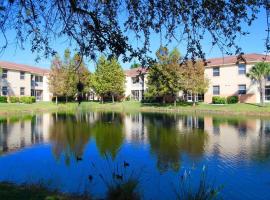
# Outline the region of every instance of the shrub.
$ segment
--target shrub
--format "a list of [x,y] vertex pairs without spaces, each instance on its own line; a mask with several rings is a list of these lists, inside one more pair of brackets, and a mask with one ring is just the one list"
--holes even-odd
[[36,97],[35,96],[31,96],[32,103],[35,103],[36,101]]
[[212,98],[212,103],[215,104],[226,104],[226,98],[225,97],[215,96],[213,97]]
[[9,102],[12,103],[18,103],[19,101],[19,97],[12,96],[10,97],[9,98]]
[[7,97],[5,96],[0,96],[0,103],[7,103]]
[[20,103],[23,103],[30,104],[35,102],[35,97],[29,96],[22,96],[24,97],[20,97]]
[[238,96],[231,96],[227,97],[227,103],[230,104],[234,104],[238,103],[239,99]]

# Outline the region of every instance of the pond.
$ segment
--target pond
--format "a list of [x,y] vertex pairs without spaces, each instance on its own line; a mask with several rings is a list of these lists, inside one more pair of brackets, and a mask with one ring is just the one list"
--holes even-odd
[[29,116],[1,118],[0,123],[0,181],[6,181],[18,184],[42,184],[51,189],[56,189],[63,192],[78,194],[88,193],[97,198],[103,198],[107,187],[117,172],[121,179],[132,177],[138,179],[138,191],[144,199],[175,199],[179,193],[180,183],[184,175],[188,174],[190,187],[195,188],[203,173],[207,174],[206,180],[215,186],[220,187],[220,197],[227,199],[270,199],[270,120],[265,119],[220,117],[153,113],[115,113],[78,111],[73,113],[46,113]]

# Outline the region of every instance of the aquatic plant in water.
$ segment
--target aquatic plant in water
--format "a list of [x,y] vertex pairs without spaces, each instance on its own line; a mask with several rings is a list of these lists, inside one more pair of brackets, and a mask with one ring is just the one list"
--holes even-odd
[[96,163],[92,163],[92,166],[94,170],[94,175],[89,175],[89,180],[91,181],[93,180],[95,175],[99,177],[102,181],[106,187],[106,190],[105,199],[110,200],[137,200],[141,199],[141,196],[139,190],[138,192],[139,187],[141,174],[137,174],[135,171],[130,169],[130,165],[131,164],[126,161],[118,162],[120,161],[114,161],[110,156],[106,155],[105,158],[106,156],[105,163],[106,161],[108,167],[105,169],[98,168],[95,164]]
[[[194,180],[194,178],[192,172],[195,172],[191,170],[186,170],[180,175],[179,180],[179,186],[175,191],[176,196],[178,200],[207,200],[218,199],[223,186],[215,186],[215,184],[209,180],[207,173],[206,167],[204,166],[203,166],[199,181]],[[196,184],[193,183],[198,183]]]

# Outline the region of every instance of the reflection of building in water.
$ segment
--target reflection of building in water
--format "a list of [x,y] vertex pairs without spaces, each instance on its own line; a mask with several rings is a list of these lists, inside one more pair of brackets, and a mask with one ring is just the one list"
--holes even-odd
[[48,129],[50,121],[50,114],[42,114],[44,115],[30,116],[24,117],[20,119],[16,119],[8,118],[0,122],[0,152],[9,152],[13,151],[29,146],[43,142],[48,142]]
[[236,158],[240,158],[240,156],[248,156],[252,153],[254,145],[259,145],[260,138],[264,135],[266,129],[264,127],[259,119],[246,119],[244,120],[228,118],[214,118],[209,116],[204,118],[204,123],[205,129],[209,134],[209,143],[206,150],[209,154],[213,153],[222,156],[233,156]]
[[196,116],[192,115],[190,116],[185,116],[179,117],[179,119],[177,123],[177,124],[179,131],[189,130],[198,129],[202,129],[203,131],[204,127],[204,122],[203,118]]
[[137,113],[135,114],[126,114],[124,119],[124,123],[125,129],[126,139],[128,142],[139,143],[144,143],[148,142],[147,137],[147,130],[144,121],[144,115],[141,113]]

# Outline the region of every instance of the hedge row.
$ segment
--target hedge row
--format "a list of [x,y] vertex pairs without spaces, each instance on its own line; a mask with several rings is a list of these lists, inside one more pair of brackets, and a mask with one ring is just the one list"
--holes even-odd
[[18,97],[12,96],[8,97],[4,96],[0,96],[0,103],[8,103],[6,102],[14,103],[23,103],[30,104],[36,102],[36,98],[33,96],[26,96]]
[[216,96],[212,97],[212,103],[215,104],[228,104],[226,103],[230,104],[234,104],[238,103],[239,99],[238,96],[230,96],[226,98],[226,97],[225,97]]

